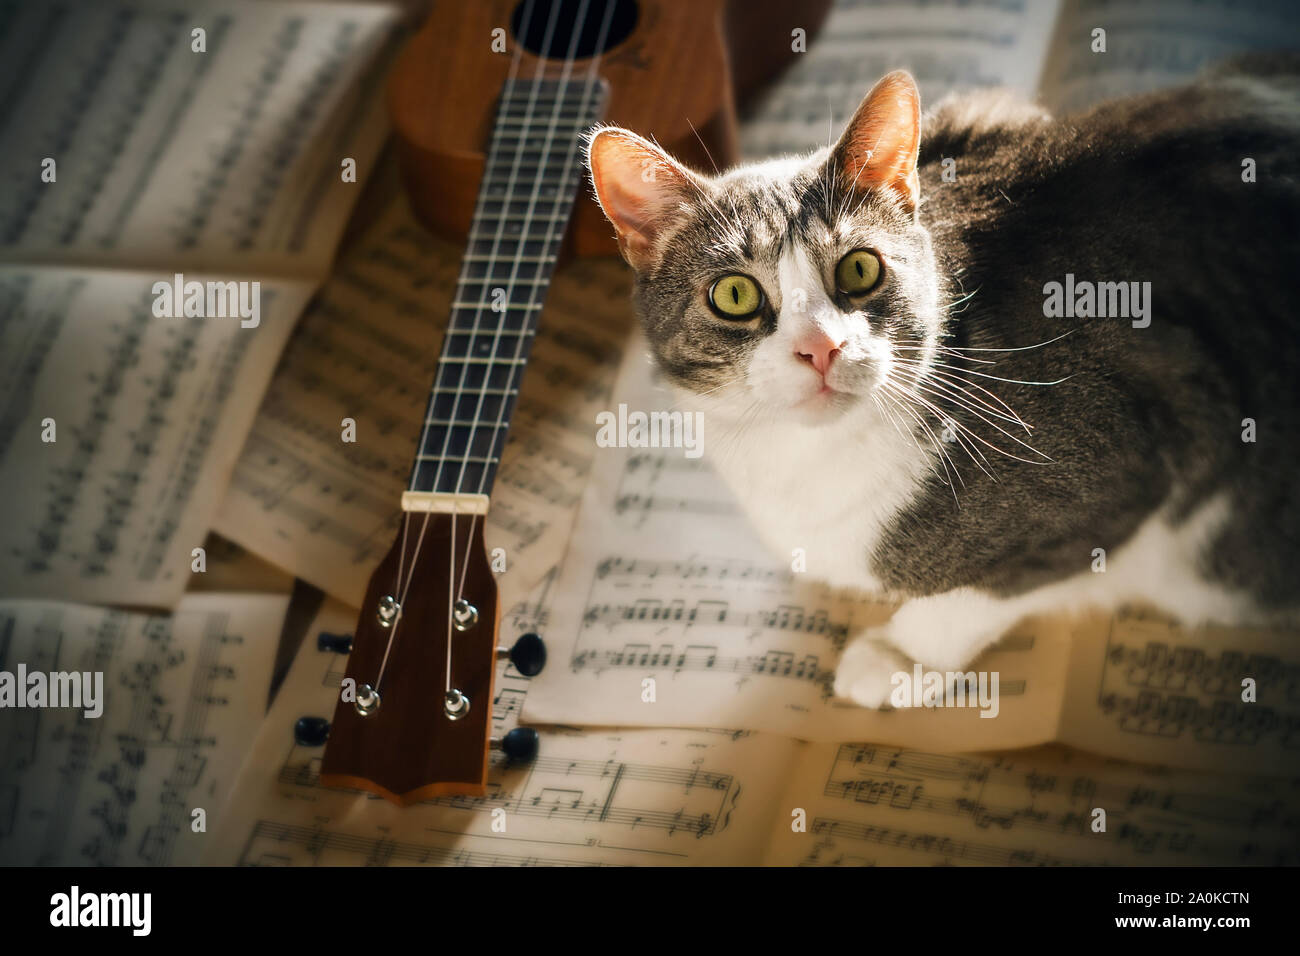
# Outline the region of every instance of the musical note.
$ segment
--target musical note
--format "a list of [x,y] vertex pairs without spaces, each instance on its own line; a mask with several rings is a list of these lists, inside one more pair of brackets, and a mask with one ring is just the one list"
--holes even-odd
[[[9,12],[0,45],[0,87],[10,92],[0,130],[0,173],[11,186],[0,197],[0,513],[8,546],[0,556],[0,595],[173,608],[191,577],[192,549],[202,546],[234,462],[295,319],[326,272],[360,185],[341,181],[337,156],[351,156],[368,172],[386,134],[381,110],[373,108],[396,40],[397,13],[388,7],[336,4],[304,19],[290,4],[212,5],[203,10],[211,53],[200,57],[189,49],[194,9],[186,5],[99,5],[69,17],[53,6],[24,5]],[[257,283],[257,318],[207,296],[218,315],[173,317],[186,303],[160,309],[155,285],[179,274],[188,282],[239,282],[246,307]],[[46,183],[39,174],[46,157],[57,161],[56,180]]]
[[[949,864],[1014,865],[1244,865],[1252,862],[1285,865],[1300,858],[1300,819],[1269,814],[1269,809],[1300,794],[1300,779],[1215,774],[1118,763],[1053,746],[995,756],[956,756],[853,744],[807,746],[790,769],[791,785],[781,804],[806,810],[809,834],[792,833],[789,824],[775,826],[766,862],[785,865]],[[1107,810],[1107,830],[1093,830],[1093,808]]]
[[[324,276],[359,187],[341,183],[337,156],[352,156],[365,171],[379,151],[386,128],[382,109],[376,109],[387,63],[398,43],[396,10],[378,5],[334,4],[305,17],[291,4],[238,5],[218,3],[100,4],[69,18],[53,7],[26,4],[12,12],[0,44],[0,88],[10,92],[0,136],[0,173],[11,186],[0,197],[0,260],[159,269],[163,278],[187,265],[194,271],[255,273],[299,278]],[[207,24],[207,55],[192,53],[190,31],[200,20]],[[57,185],[42,182],[37,174],[45,157],[57,159]]]
[[192,830],[192,810],[203,808],[208,828],[215,825],[244,754],[244,746],[262,719],[275,644],[287,604],[286,597],[209,594],[185,596],[174,615],[154,616],[50,602],[0,602],[0,669],[13,673],[19,663],[46,671],[102,672],[105,698],[101,717],[89,718],[77,709],[0,710],[0,801],[7,809],[0,824],[0,863],[7,865],[161,865],[197,863],[208,833]]

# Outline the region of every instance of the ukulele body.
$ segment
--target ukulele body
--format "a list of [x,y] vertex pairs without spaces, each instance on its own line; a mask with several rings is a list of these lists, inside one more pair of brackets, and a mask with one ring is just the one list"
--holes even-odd
[[[611,87],[605,121],[651,136],[681,161],[701,171],[726,168],[738,161],[737,106],[795,57],[793,31],[801,28],[810,39],[830,9],[830,0],[791,3],[786,0],[638,0],[632,32],[602,55],[599,70]],[[416,214],[435,234],[462,239],[468,232],[485,161],[483,149],[492,129],[496,100],[509,73],[518,42],[509,30],[520,0],[484,0],[468,4],[437,4],[430,17],[400,55],[389,81],[388,96],[404,183]],[[565,252],[578,255],[616,255],[617,245],[607,221],[586,189],[575,206]],[[517,72],[520,78],[559,71],[558,65],[524,49]],[[492,52],[492,31],[506,29],[505,52]],[[572,65],[575,75],[585,71],[591,60],[579,59]],[[592,0],[593,18],[601,5]],[[547,5],[539,0],[537,18]]]

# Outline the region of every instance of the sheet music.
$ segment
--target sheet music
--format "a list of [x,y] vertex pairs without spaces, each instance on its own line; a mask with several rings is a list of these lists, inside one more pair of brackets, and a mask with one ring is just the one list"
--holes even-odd
[[153,274],[118,271],[0,266],[0,527],[6,528],[6,547],[0,551],[0,596],[74,599],[87,602],[174,607],[188,583],[224,487],[293,320],[310,297],[311,285],[301,280],[267,280],[261,287],[261,317],[257,328],[242,328],[239,319],[155,317],[150,306]]
[[[1183,628],[1155,615],[1134,612],[1108,617],[1097,616],[1075,629],[1066,698],[1062,709],[1060,740],[1097,753],[1237,773],[1300,774],[1300,651],[1295,632],[1215,627]],[[1253,681],[1253,700],[1247,700],[1246,679]]]
[[[20,663],[32,671],[102,671],[104,705],[99,718],[84,717],[82,709],[0,709],[0,863],[7,865],[195,865],[232,786],[247,744],[263,718],[271,664],[287,602],[283,596],[216,594],[186,597],[173,615],[154,616],[55,602],[13,601],[0,603],[0,669],[15,674]],[[207,834],[194,832],[196,807],[206,811]]]
[[[1295,865],[1300,859],[1300,823],[1289,809],[1300,794],[1300,780],[1235,774],[1210,774],[1109,761],[1054,746],[1009,754],[956,756],[859,744],[808,745],[789,770],[791,785],[776,814],[764,863],[778,865],[852,866],[859,865]],[[801,833],[792,829],[795,808],[804,810],[807,824]],[[1104,831],[1094,830],[1098,809],[1104,810]]]
[[[172,607],[181,596],[279,352],[328,261],[386,130],[375,101],[395,38],[396,10],[378,5],[129,2],[91,5],[6,5],[0,11],[8,28],[0,36],[0,175],[15,187],[0,195],[0,522],[8,534],[0,562],[0,595]],[[184,317],[192,301],[161,301],[155,284],[241,283],[239,306],[209,290],[202,308],[220,315]],[[357,182],[342,180],[342,157],[356,159]],[[194,52],[192,30],[206,30],[206,52]]]
[[[871,744],[809,744],[767,734],[711,731],[543,728],[541,757],[530,767],[493,767],[485,798],[441,798],[401,810],[377,798],[318,787],[319,748],[296,747],[290,731],[297,716],[331,714],[346,659],[316,650],[315,633],[350,629],[355,613],[330,601],[319,615],[258,737],[218,829],[208,840],[205,863],[246,865],[640,865],[1081,864],[1294,864],[1300,860],[1300,824],[1287,810],[1300,790],[1300,779],[1201,773],[1110,761],[1054,746],[1007,754],[957,756]],[[503,617],[503,634],[553,626],[545,611],[555,592],[550,579]],[[531,683],[507,667],[498,678],[492,732],[512,726]],[[1106,810],[1105,832],[1093,832],[1096,808]],[[492,830],[494,810],[504,811],[504,831]],[[803,832],[792,830],[796,810],[802,810]]]
[[[389,54],[395,49],[397,10],[383,5],[133,0],[102,4],[6,4],[0,12],[9,25],[0,38],[0,178],[10,186],[0,197],[0,260],[189,271],[238,272],[250,280],[268,275],[321,277],[386,133],[384,111],[375,108]],[[357,160],[357,182],[343,182],[340,165],[346,156]],[[192,30],[205,29],[206,52],[194,52]],[[55,160],[55,182],[42,181],[43,160]]]
[[[1194,4],[1172,0],[1144,0],[1140,3],[1105,0],[1067,0],[1062,10],[1039,86],[1043,102],[1055,112],[1073,112],[1114,96],[1144,92],[1182,83],[1221,58],[1252,49],[1271,49],[1289,43],[1293,48],[1300,31],[1300,8],[1285,0],[1200,0]],[[1106,52],[1093,52],[1093,30],[1105,29]]]
[[[402,809],[369,795],[319,787],[318,770],[323,748],[298,748],[292,738],[292,724],[301,715],[331,716],[347,660],[316,649],[315,636],[320,630],[349,630],[356,613],[337,602],[327,602],[283,685],[241,775],[220,833],[212,835],[205,863],[223,865],[499,865],[503,866],[606,865],[758,864],[763,848],[753,837],[766,831],[783,783],[781,776],[798,743],[754,734],[713,731],[649,730],[583,732],[564,728],[543,730],[539,758],[530,766],[506,767],[494,752],[487,797],[442,797]],[[511,727],[530,682],[507,665],[497,680],[492,733]],[[515,603],[502,622],[503,635],[545,625],[546,582],[525,601]]]
[[952,91],[1001,85],[1033,94],[1059,6],[1058,0],[871,0],[837,0],[820,32],[785,74],[748,109],[740,130],[743,155],[750,160],[825,145],[840,131],[873,84],[891,69],[906,68],[916,77],[925,109]]
[[[215,523],[216,531],[353,606],[360,606],[370,574],[397,536],[400,492],[405,488],[458,270],[460,246],[430,237],[399,199],[367,235],[348,251],[303,318],[274,377]],[[552,282],[493,493],[486,531],[488,547],[505,549],[508,574],[530,587],[560,558],[594,451],[590,423],[606,405],[630,323],[630,276],[620,261],[608,259],[566,263]],[[340,423],[345,416],[356,421],[356,443],[341,442]]]

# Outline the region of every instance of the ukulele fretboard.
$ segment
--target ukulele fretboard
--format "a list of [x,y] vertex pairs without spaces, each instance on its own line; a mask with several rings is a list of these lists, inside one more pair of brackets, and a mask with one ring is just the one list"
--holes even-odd
[[582,137],[601,115],[605,96],[604,82],[581,75],[565,80],[517,79],[503,90],[446,334],[407,490],[462,494],[489,494],[504,445],[517,394],[557,256],[582,175]]

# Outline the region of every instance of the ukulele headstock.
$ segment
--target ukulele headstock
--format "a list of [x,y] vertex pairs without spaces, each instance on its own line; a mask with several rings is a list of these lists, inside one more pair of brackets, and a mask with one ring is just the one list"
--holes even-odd
[[369,790],[401,805],[441,795],[480,795],[485,793],[499,613],[497,586],[488,562],[483,539],[484,515],[407,512],[397,541],[372,576],[358,624],[321,767],[321,784]]

